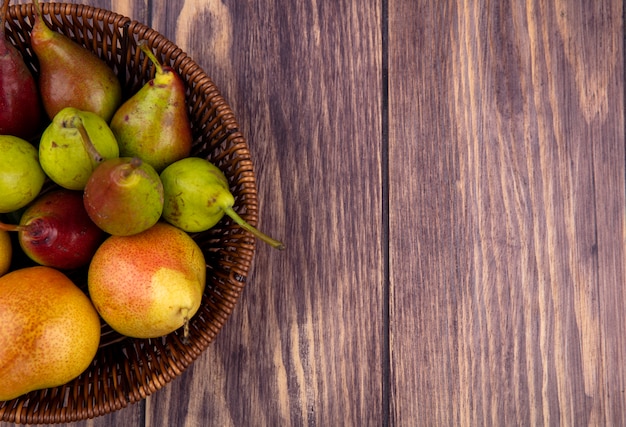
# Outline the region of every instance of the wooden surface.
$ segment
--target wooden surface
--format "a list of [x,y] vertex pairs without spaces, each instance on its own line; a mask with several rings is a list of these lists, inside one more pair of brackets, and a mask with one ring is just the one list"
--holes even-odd
[[235,111],[255,160],[263,230],[288,243],[284,254],[259,244],[251,277],[237,308],[214,344],[180,377],[139,404],[75,426],[114,426],[553,425],[626,425],[626,408],[625,177],[623,3],[615,0],[593,2],[570,0],[513,2],[397,0],[244,2],[231,0],[92,0],[82,2],[111,9],[154,27],[190,54],[212,77]]

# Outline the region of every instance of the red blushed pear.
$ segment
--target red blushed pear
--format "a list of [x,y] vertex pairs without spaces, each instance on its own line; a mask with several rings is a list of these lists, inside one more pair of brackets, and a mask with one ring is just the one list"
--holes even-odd
[[42,115],[42,108],[35,80],[25,63],[23,58],[17,49],[7,39],[5,33],[5,21],[10,0],[4,0],[0,14],[0,134],[14,136],[27,139],[33,136],[38,130]]
[[0,224],[0,228],[9,231],[17,231],[19,243],[25,254],[32,260],[41,265],[66,270],[78,268],[88,264],[99,245],[105,240],[106,234],[91,221],[84,208],[82,193],[63,189],[50,192],[39,197],[23,212],[19,225]]
[[130,235],[142,232],[155,224],[161,216],[163,208],[163,188],[159,176],[151,166],[137,158],[121,157],[105,160],[94,170],[86,184],[83,197],[85,209],[93,222],[106,232],[113,235]]
[[116,331],[127,336],[139,338],[156,338],[170,333],[183,327],[183,337],[187,339],[189,322],[200,307],[206,279],[206,262],[201,249],[187,233],[162,221],[145,231],[131,236],[111,236],[99,247],[90,264],[88,274],[88,283],[89,293],[96,309],[104,320]]
[[187,111],[184,82],[172,67],[161,64],[143,41],[139,46],[154,64],[156,69],[155,77],[146,84],[117,110],[111,121],[110,126],[118,141],[120,148],[120,156],[137,157],[149,164],[158,172],[175,161],[189,156],[193,141],[190,122]]
[[72,107],[84,111],[89,111],[99,115],[108,123],[122,100],[122,93],[121,84],[114,72],[106,63],[92,52],[64,35],[51,29],[45,22],[38,0],[33,0],[36,12],[34,23],[30,36],[32,47],[39,61],[40,69],[38,84],[44,108],[50,119],[65,107]]

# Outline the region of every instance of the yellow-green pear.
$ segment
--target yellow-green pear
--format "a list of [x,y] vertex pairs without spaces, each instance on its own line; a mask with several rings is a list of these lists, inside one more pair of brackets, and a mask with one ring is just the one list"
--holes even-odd
[[286,246],[281,242],[263,233],[245,221],[233,209],[235,199],[229,188],[228,180],[220,169],[206,159],[195,157],[187,157],[173,163],[164,169],[160,175],[164,192],[163,219],[187,232],[202,232],[216,225],[226,214],[242,228],[276,249],[283,250]]
[[62,187],[71,190],[83,190],[93,171],[104,161],[119,156],[119,148],[115,137],[108,125],[101,117],[94,113],[77,109],[72,107],[66,107],[57,113],[42,134],[39,145],[39,160],[42,168],[49,178]]
[[187,233],[162,221],[147,230],[131,236],[110,236],[97,250],[90,264],[88,272],[88,283],[89,293],[97,310],[104,320],[116,331],[127,336],[139,338],[153,338],[166,335],[182,327],[187,327],[189,321],[199,309],[205,287],[206,273],[206,263],[201,249]]
[[190,121],[188,116],[184,82],[172,67],[160,64],[156,57],[147,47],[145,43],[141,43],[140,47],[152,61],[156,67],[155,77],[147,83],[116,111],[111,121],[110,126],[119,143],[121,156],[138,157],[152,166],[158,172],[175,161],[189,156],[193,140]]
[[0,135],[0,213],[9,213],[22,208],[35,199],[40,192],[45,182],[46,176],[40,165],[37,149],[30,143],[24,139],[9,135]]
[[83,373],[91,363],[99,346],[101,330],[99,317],[88,297],[65,275],[59,271],[49,267],[28,267],[10,272],[0,278],[0,372],[0,401],[12,399],[31,391],[63,385]]

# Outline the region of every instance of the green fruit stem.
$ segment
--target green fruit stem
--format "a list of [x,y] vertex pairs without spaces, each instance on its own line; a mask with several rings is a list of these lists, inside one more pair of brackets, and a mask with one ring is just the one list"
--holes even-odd
[[39,18],[43,20],[43,16],[41,8],[39,3],[38,0],[33,0],[33,5],[34,3],[36,13]]
[[163,69],[161,64],[153,53],[148,46],[146,41],[144,40],[143,40],[139,42],[139,47],[146,55],[156,67],[156,74],[163,74]]
[[245,230],[251,233],[255,236],[271,246],[279,250],[285,250],[285,245],[281,242],[276,240],[268,236],[255,228],[242,219],[232,208],[227,206],[223,208],[225,213],[231,218],[240,226]]

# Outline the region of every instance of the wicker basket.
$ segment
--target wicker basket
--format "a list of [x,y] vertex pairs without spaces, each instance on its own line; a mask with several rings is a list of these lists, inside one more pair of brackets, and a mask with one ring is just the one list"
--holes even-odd
[[[256,239],[226,218],[208,232],[191,235],[204,251],[207,263],[207,283],[201,308],[191,321],[188,342],[183,342],[182,332],[178,331],[160,339],[133,339],[121,336],[103,322],[101,345],[95,358],[87,371],[73,381],[63,386],[32,392],[10,401],[0,402],[0,421],[30,424],[70,422],[100,416],[117,410],[139,401],[162,387],[185,370],[213,341],[237,303],[253,259]],[[229,106],[212,81],[194,61],[170,41],[149,27],[113,12],[83,5],[56,3],[41,3],[43,13],[51,28],[66,35],[93,51],[113,68],[121,80],[126,96],[131,95],[154,75],[154,67],[137,46],[138,40],[145,40],[159,59],[177,70],[187,85],[187,99],[194,137],[192,155],[206,158],[215,163],[228,177],[238,213],[253,226],[258,221],[256,183],[247,143]],[[7,37],[22,53],[33,73],[37,75],[38,63],[29,45],[34,13],[33,5],[11,5],[6,25]],[[78,285],[86,290],[86,269],[68,273]]]

